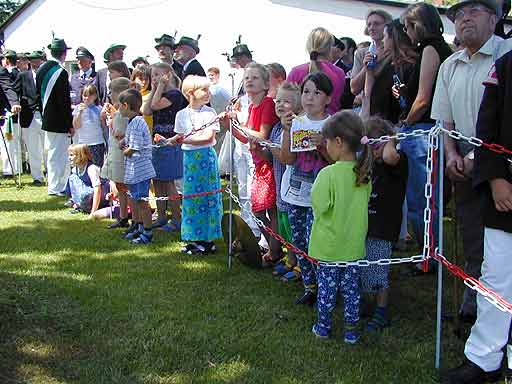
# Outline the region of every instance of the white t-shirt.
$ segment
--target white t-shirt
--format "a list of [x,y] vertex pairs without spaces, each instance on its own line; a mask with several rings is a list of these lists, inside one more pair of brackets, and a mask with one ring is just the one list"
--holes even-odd
[[[84,109],[81,115],[81,127],[77,129],[76,135],[77,135],[79,144],[96,145],[105,143],[103,135],[103,131],[101,126],[100,117],[101,108],[97,105],[93,105]],[[79,112],[78,108],[74,108],[73,115],[77,115]]]
[[[311,150],[316,148],[310,144],[309,139],[309,133],[316,133],[321,134],[322,129],[324,124],[330,116],[328,116],[322,120],[311,120],[305,115],[298,117],[294,118],[290,130],[290,141],[291,139],[290,148],[290,152],[299,152]],[[302,143],[302,141],[306,141],[306,143]]]
[[[205,105],[199,110],[195,110],[189,107],[180,110],[176,115],[174,131],[182,135],[187,135],[193,131],[193,129],[198,129],[202,126],[216,119],[217,115],[214,109]],[[216,143],[215,138],[212,143],[205,145],[182,144],[181,146],[182,150],[192,150],[214,146]],[[215,132],[219,132],[220,130],[219,122],[217,122],[207,127]]]

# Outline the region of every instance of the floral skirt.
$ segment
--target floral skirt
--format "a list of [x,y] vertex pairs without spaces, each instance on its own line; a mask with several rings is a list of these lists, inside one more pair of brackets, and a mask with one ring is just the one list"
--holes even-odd
[[[210,195],[183,199],[182,208],[182,215],[181,236],[183,241],[211,241],[222,237],[221,223],[223,212],[221,192]],[[218,169],[218,165],[216,153],[212,147],[183,151],[183,194],[186,195],[212,191],[220,189],[220,181]]]

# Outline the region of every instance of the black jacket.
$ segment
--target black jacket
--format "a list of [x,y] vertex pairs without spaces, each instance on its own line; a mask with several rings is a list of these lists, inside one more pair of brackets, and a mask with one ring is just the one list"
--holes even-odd
[[199,62],[195,59],[193,59],[189,64],[182,74],[182,80],[184,79],[189,75],[195,75],[199,76],[206,77],[206,74],[203,68]]
[[32,70],[27,70],[29,71],[20,72],[14,84],[14,87],[19,98],[22,109],[19,116],[20,125],[23,129],[29,127],[33,119],[34,112],[39,110],[39,104],[37,96],[36,84],[34,79]]
[[[512,151],[512,131],[509,126],[512,119],[512,110],[509,105],[512,98],[512,50],[496,61],[495,65],[492,69],[488,79],[485,83],[485,90],[478,116],[476,131],[477,137],[488,143],[497,143]],[[512,172],[509,168],[510,164],[505,157],[479,146],[475,151],[475,162],[473,180],[473,184],[485,194],[484,217],[484,223],[486,227],[497,229],[512,233],[512,212],[497,212],[493,199],[489,182],[500,177],[512,184]]]
[[98,98],[101,105],[105,104],[108,101],[109,91],[107,87],[107,76],[109,75],[108,70],[107,68],[102,68],[96,72],[96,76],[93,83],[97,88],[98,90]]
[[[49,60],[38,69],[36,76],[36,86],[40,109],[42,111],[42,130],[51,132],[62,133],[68,133],[72,127],[72,116],[70,94],[70,88],[67,71],[61,67],[59,63],[53,60]],[[50,90],[51,84],[52,74],[58,71],[60,72],[52,88]],[[47,95],[47,100],[46,105],[44,105],[45,95]]]
[[18,104],[18,97],[14,89],[12,81],[11,75],[5,67],[0,67],[0,115],[4,114],[5,109],[10,110],[12,106]]

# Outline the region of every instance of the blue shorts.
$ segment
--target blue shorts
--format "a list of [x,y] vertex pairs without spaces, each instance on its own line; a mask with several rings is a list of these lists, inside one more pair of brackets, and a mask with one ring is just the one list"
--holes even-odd
[[145,198],[149,197],[149,192],[151,179],[149,179],[133,184],[128,184],[127,186],[130,193],[131,199],[135,201],[139,201]]

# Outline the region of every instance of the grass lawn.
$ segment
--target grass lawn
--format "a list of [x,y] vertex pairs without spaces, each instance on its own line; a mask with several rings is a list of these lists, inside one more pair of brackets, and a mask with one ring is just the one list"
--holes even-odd
[[[272,278],[269,270],[251,270],[235,261],[233,270],[227,271],[226,247],[218,241],[219,250],[215,256],[196,257],[179,254],[179,236],[156,232],[154,245],[135,247],[122,240],[119,232],[106,229],[106,222],[90,222],[85,216],[69,214],[61,198],[47,197],[45,188],[30,187],[25,176],[23,190],[16,189],[13,181],[2,180],[0,189],[0,383],[283,383],[435,383],[434,355],[435,347],[435,275],[427,275],[413,278],[406,275],[407,267],[399,266],[392,269],[392,326],[379,335],[365,334],[357,346],[346,346],[341,341],[342,310],[336,312],[334,337],[327,341],[318,340],[310,332],[316,315],[312,309],[294,305],[292,301],[302,293],[299,283],[284,284]],[[454,337],[452,325],[447,321],[444,328],[443,364],[450,367],[462,357],[463,342]],[[448,300],[451,296],[451,277],[446,279]],[[453,307],[446,303],[447,312]]]

